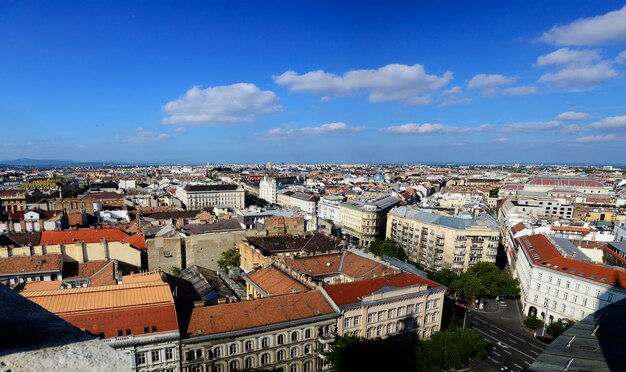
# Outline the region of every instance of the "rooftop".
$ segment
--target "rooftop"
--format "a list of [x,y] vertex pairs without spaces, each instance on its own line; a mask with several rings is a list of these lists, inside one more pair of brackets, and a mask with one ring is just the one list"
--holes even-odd
[[28,273],[61,272],[63,267],[63,256],[60,254],[45,254],[47,255],[29,256],[15,256],[3,258],[0,258],[0,275],[3,276],[16,275]]
[[186,185],[184,190],[188,192],[197,192],[218,191],[236,191],[239,187],[238,185],[224,184],[215,184],[213,185]]
[[249,330],[254,328],[299,320],[325,315],[333,314],[334,312],[330,305],[319,291],[315,290],[304,293],[265,298],[255,300],[238,302],[198,308],[194,308],[187,332],[190,337],[195,337],[222,333],[240,330]]
[[247,240],[255,246],[271,254],[286,252],[307,252],[311,253],[320,252],[326,252],[339,249],[339,243],[334,239],[321,234],[314,234],[302,236],[288,235],[264,237],[248,237]]
[[539,186],[564,187],[588,187],[601,188],[606,187],[604,184],[594,179],[589,178],[577,177],[539,177],[531,180],[527,183],[528,185]]
[[49,245],[72,244],[79,242],[90,243],[97,243],[105,240],[109,242],[119,242],[129,237],[128,235],[122,231],[117,229],[81,229],[77,230],[49,231],[42,231],[40,245]]
[[281,295],[306,292],[311,289],[278,268],[272,265],[247,274],[247,281],[253,283],[269,296],[277,296]]
[[458,230],[462,230],[473,227],[483,227],[499,231],[499,226],[496,220],[492,217],[485,213],[480,214],[474,218],[464,218],[452,216],[441,215],[436,213],[428,212],[413,207],[401,206],[391,210],[389,214],[394,216],[411,219],[431,224],[444,226]]

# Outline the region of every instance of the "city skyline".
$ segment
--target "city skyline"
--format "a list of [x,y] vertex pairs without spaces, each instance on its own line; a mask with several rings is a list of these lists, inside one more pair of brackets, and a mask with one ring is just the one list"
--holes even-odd
[[89,4],[74,2],[18,2],[0,4],[0,32],[9,36],[0,41],[6,57],[0,60],[0,119],[3,135],[0,139],[0,159],[31,158],[134,162],[184,161],[194,163],[421,163],[620,163],[626,138],[626,110],[624,102],[626,55],[626,5],[615,1],[596,3],[571,1],[546,4],[515,2],[496,8],[484,3],[460,4],[449,2],[408,4],[342,3],[293,4],[286,2],[240,6],[226,2]]

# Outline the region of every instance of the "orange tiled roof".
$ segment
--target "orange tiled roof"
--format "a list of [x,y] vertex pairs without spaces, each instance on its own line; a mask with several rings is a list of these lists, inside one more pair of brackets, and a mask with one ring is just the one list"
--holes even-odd
[[251,273],[247,274],[248,279],[259,287],[270,296],[307,292],[311,289],[281,270],[271,264],[270,266],[258,270]]
[[296,257],[294,258],[285,256],[284,261],[288,266],[301,272],[312,276],[323,275],[338,272],[342,254],[338,253],[339,254],[332,254]]
[[581,232],[585,234],[588,234],[591,230],[592,229],[580,227],[562,226],[555,226],[553,225],[551,230],[562,231]]
[[126,308],[138,308],[146,306],[153,306],[175,303],[168,284],[163,282],[149,282],[147,283],[139,283],[94,287],[65,289],[24,293],[25,297],[52,312],[58,315],[67,314],[78,314]]
[[80,229],[78,230],[46,231],[42,232],[41,236],[40,245],[47,245],[72,244],[77,242],[94,243],[100,242],[104,240],[111,242],[119,242],[129,237],[128,235],[120,230],[116,229]]
[[527,254],[536,265],[558,272],[576,277],[594,281],[608,285],[613,285],[621,288],[626,289],[626,272],[606,266],[575,260],[561,256],[556,248],[555,248],[547,237],[540,234],[520,238],[519,241]]
[[205,307],[194,308],[187,331],[189,337],[195,337],[199,335],[198,330],[202,335],[217,334],[232,331],[241,330],[298,320],[335,313],[330,305],[319,291],[315,290],[304,293],[265,298],[256,300],[239,302]]
[[137,283],[158,282],[162,282],[161,272],[157,271],[148,272],[133,274],[126,275],[122,276],[122,281],[124,284]]
[[520,222],[512,227],[511,230],[513,234],[514,235],[515,235],[520,232],[524,230],[527,227],[523,224],[525,223]]
[[439,287],[444,288],[440,284],[419,276],[412,274],[405,273],[387,278],[381,278],[341,284],[325,286],[324,289],[335,303],[338,306],[360,303],[363,296],[367,296],[385,287],[394,287],[401,288],[416,285],[427,285],[428,289]]
[[55,281],[43,281],[25,282],[23,287],[20,292],[36,291],[40,291],[55,290],[60,289],[62,281],[59,280]]
[[366,279],[380,278],[385,274],[392,274],[393,270],[386,265],[371,259],[349,252],[345,252],[344,262],[341,267],[341,272],[344,274],[353,278]]
[[129,236],[120,242],[125,243],[127,243],[135,248],[143,250],[147,249],[147,243],[146,243],[144,235],[141,233],[136,233],[134,234]]
[[60,254],[45,254],[47,255],[27,256],[15,256],[3,258],[0,258],[0,275],[21,274],[25,273],[48,272],[61,272],[63,265],[63,256]]

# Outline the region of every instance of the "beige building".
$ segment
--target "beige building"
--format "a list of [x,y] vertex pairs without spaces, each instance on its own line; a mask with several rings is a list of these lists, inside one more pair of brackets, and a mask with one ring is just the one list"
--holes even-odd
[[186,333],[187,339],[182,341],[182,371],[216,371],[220,372],[263,369],[268,370],[281,370],[287,372],[308,372],[325,370],[329,367],[323,363],[321,352],[330,350],[330,345],[335,339],[335,327],[337,314],[325,297],[318,289],[308,292],[198,308],[194,308]]
[[0,190],[0,212],[4,211],[9,212],[24,211],[26,208],[26,190]]
[[243,209],[245,205],[245,192],[242,186],[229,184],[218,184],[214,185],[186,185],[178,194],[187,209],[201,209],[214,206],[218,206],[229,207],[237,209]]
[[326,286],[322,288],[332,301],[336,309],[341,315],[337,324],[338,334],[365,337],[369,339],[393,337],[400,337],[410,339],[424,339],[440,330],[444,298],[446,287],[417,275],[405,273],[399,275],[362,281]]
[[403,207],[393,208],[388,215],[387,226],[387,237],[396,241],[401,248],[405,250],[410,259],[428,270],[437,271],[446,268],[455,270],[464,271],[477,262],[488,262],[495,263],[500,239],[500,227],[494,218],[486,214],[481,214],[474,218],[468,214],[460,216],[450,216],[438,214],[410,207]]
[[351,242],[355,244],[367,247],[375,240],[383,238],[386,226],[387,214],[391,208],[400,203],[400,199],[394,197],[389,196],[366,202],[354,200],[344,202],[340,204],[340,224],[342,231]]

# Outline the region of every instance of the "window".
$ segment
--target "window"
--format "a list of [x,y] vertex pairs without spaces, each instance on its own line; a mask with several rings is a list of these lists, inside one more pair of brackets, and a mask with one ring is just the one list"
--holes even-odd
[[232,355],[236,355],[238,351],[238,345],[236,344],[230,344],[229,347],[229,353],[232,357]]
[[202,366],[200,365],[195,365],[191,367],[191,372],[202,372]]
[[430,319],[430,314],[426,314],[425,317],[425,323],[428,323]]
[[438,308],[439,304],[439,299],[438,301],[437,299],[433,301],[433,306],[434,308]]
[[304,364],[304,372],[310,372],[312,369],[312,362],[310,361],[306,361]]
[[267,337],[263,337],[261,340],[261,346],[262,348],[266,348],[269,347],[269,338]]
[[141,365],[146,364],[146,354],[145,352],[141,352],[136,354],[136,363],[137,365]]
[[167,348],[169,349],[165,349],[165,360],[172,360],[174,357],[174,349],[172,348]]
[[149,331],[149,327],[144,327],[144,333],[148,333]]
[[355,316],[354,319],[354,325],[355,327],[360,325],[360,320],[361,316]]
[[223,372],[223,368],[222,364],[215,364],[213,367],[213,372]]
[[403,316],[404,314],[404,307],[401,307],[397,309],[398,316]]
[[290,372],[297,372],[298,370],[298,365],[296,364],[292,364],[290,368]]
[[298,341],[298,333],[294,331],[294,332],[291,333],[291,342],[295,342]]
[[245,350],[246,352],[253,351],[253,342],[250,340],[249,340],[245,342]]
[[557,280],[557,285],[561,286],[560,285],[561,283],[561,279],[559,277]]
[[587,298],[583,298],[582,304],[583,306],[587,306]]
[[118,330],[117,333],[118,337],[123,336],[123,330]]
[[373,328],[369,328],[367,331],[367,338],[372,338],[373,336]]
[[373,322],[374,321],[374,317],[373,313],[369,313],[371,314],[368,314],[367,318],[368,324]]
[[252,368],[254,365],[254,361],[252,357],[248,357],[244,359],[244,368]]
[[160,350],[155,350],[151,351],[151,360],[154,364],[154,362],[159,362],[160,360]]
[[262,354],[260,360],[260,364],[263,365],[269,364],[270,359],[270,355],[266,353],[264,354]]
[[172,257],[171,251],[163,251],[164,258],[165,257]]
[[394,332],[393,327],[393,323],[389,323],[387,326],[387,328],[386,333],[388,334],[392,334]]
[[311,329],[307,329],[305,330],[305,334],[304,338],[307,339],[311,338]]
[[538,273],[538,279],[541,280],[542,278],[542,273]]
[[380,321],[384,320],[384,318],[385,312],[383,311],[379,311],[377,315],[378,321]]
[[433,301],[427,301],[426,304],[426,310],[429,310],[431,307],[431,302]]
[[596,298],[600,298],[600,290],[597,290],[597,288],[595,294]]
[[564,313],[566,309],[566,305],[565,304],[561,304],[560,311]]
[[131,335],[131,330],[130,329],[126,329],[126,335]]
[[309,344],[308,344],[304,346],[304,354],[310,354],[312,349],[311,345]]
[[222,350],[221,346],[217,346],[213,349],[213,353],[215,358],[219,358],[222,357]]
[[293,347],[290,352],[291,358],[295,358],[298,357],[298,349],[295,347]]
[[413,311],[413,305],[408,305],[406,308],[406,314],[411,314]]
[[541,284],[539,283],[536,284],[536,289],[539,290],[540,290],[541,286]]
[[283,334],[279,334],[277,337],[277,343],[278,345],[282,345],[284,342],[284,336]]
[[153,325],[151,328],[152,332],[156,332],[157,330],[157,326]]
[[285,359],[285,351],[283,350],[278,350],[276,356],[277,361],[281,361]]
[[566,281],[566,283],[565,287],[569,289],[570,287],[570,281]]
[[435,314],[432,314],[432,322],[438,321],[437,320],[437,313],[433,313]]

